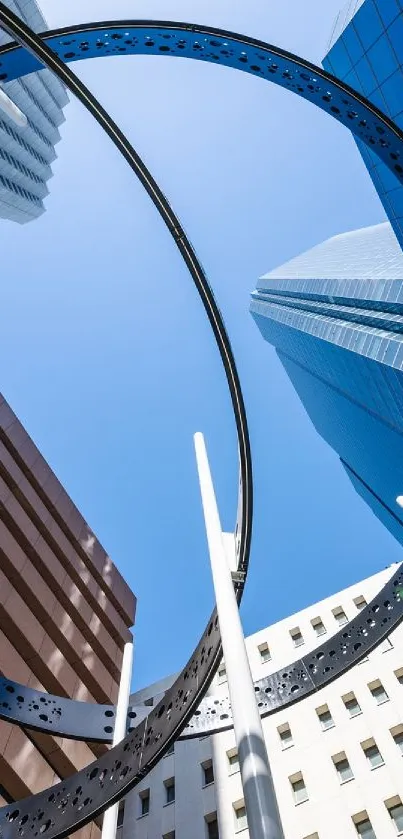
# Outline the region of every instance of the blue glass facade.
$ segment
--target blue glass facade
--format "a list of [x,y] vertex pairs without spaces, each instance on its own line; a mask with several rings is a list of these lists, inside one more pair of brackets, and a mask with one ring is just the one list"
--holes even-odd
[[[352,0],[340,12],[335,24],[327,54],[323,62],[323,67],[361,93],[403,128],[403,0]],[[356,142],[397,237],[403,248],[403,187],[395,176],[360,140]]]
[[273,345],[317,431],[337,452],[356,489],[398,540],[403,544],[403,510],[395,501],[403,492],[403,256],[389,223],[334,237],[261,278],[257,289],[252,295],[251,312],[264,338]]

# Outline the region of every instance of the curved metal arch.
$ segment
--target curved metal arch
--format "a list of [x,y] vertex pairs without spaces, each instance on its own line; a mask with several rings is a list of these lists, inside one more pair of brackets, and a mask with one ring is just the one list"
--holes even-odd
[[[387,164],[399,180],[403,183],[403,131],[388,117],[351,87],[312,63],[278,47],[250,37],[222,29],[184,22],[130,20],[95,22],[59,28],[42,34],[43,43],[53,50],[52,55],[47,54],[47,62],[51,62],[56,56],[66,63],[99,56],[128,55],[157,55],[184,57],[227,66],[273,82],[311,102],[345,125]],[[23,52],[17,44],[9,44],[0,48],[0,81],[9,81],[41,68],[44,57],[32,50],[31,54]],[[3,26],[7,28],[6,18],[2,14]],[[13,35],[16,30],[9,28],[9,34]]]
[[[221,652],[218,618],[215,609],[203,635],[187,665],[165,697],[123,742],[88,767],[51,789],[0,810],[0,834],[9,837],[35,836],[46,833],[48,837],[64,837],[88,822],[129,791],[155,764],[178,735],[198,704],[214,674]],[[223,320],[200,262],[177,217],[145,165],[118,127],[99,103],[76,77],[28,27],[0,2],[0,25],[27,44],[80,100],[108,134],[148,192],[174,240],[191,274],[211,325],[227,377],[237,429],[240,461],[240,479],[238,513],[239,544],[236,549],[241,581],[246,575],[249,557],[252,515],[252,468],[247,421],[237,369]],[[237,597],[240,602],[244,585],[242,581],[237,585]]]
[[[302,658],[255,682],[256,697],[261,716],[265,717],[293,704],[320,690],[342,675],[376,648],[403,620],[403,564],[400,564],[383,588],[370,603],[359,614],[332,637]],[[182,739],[203,736],[232,728],[232,712],[228,695],[204,697],[196,713],[182,732]]]
[[[255,691],[262,718],[306,697],[335,680],[370,652],[401,623],[403,616],[403,565],[394,570],[390,579],[372,601],[350,622],[324,643],[302,658],[255,682]],[[3,679],[0,688],[0,718],[47,733],[96,742],[111,742],[116,706],[101,705],[60,698],[33,690]],[[228,694],[204,697],[178,739],[200,737],[232,728],[232,712]],[[148,715],[148,707],[132,705],[129,709],[127,725],[130,730]]]
[[[212,675],[220,650],[218,619],[214,616],[195,654],[171,690],[147,718],[118,746],[98,761],[52,789],[0,810],[0,828],[6,837],[45,834],[53,837],[64,836],[86,823],[123,795],[152,768],[186,722]],[[0,24],[27,47],[77,95],[108,133],[140,178],[162,214],[169,208],[166,222],[191,272],[202,298],[216,337],[219,343],[222,321],[213,299],[211,303],[204,275],[200,278],[193,259],[194,254],[182,230],[171,226],[173,214],[154,181],[125,138],[96,100],[41,40],[0,3]],[[295,87],[297,92],[314,101],[319,93],[323,102],[332,102],[329,112],[347,124],[359,136],[375,149],[400,178],[402,141],[402,134],[397,127],[350,89],[334,81],[320,70],[287,55],[287,60],[295,63],[300,76],[297,84],[290,79],[290,70],[283,69],[282,78],[287,80],[284,86]],[[314,77],[308,75],[307,90],[300,84],[301,67],[308,67],[325,81],[326,87],[333,86],[331,91],[325,92]],[[245,548],[248,527],[243,520],[240,563],[247,564],[248,552]],[[224,333],[222,357],[230,383],[234,386],[229,370],[228,339]],[[12,45],[1,50],[2,64],[8,55],[18,48]],[[198,29],[184,24],[179,26],[179,32]],[[247,72],[262,72],[258,65],[251,65]],[[82,53],[80,57],[89,50],[81,44]],[[277,73],[278,67],[271,66],[270,72]],[[84,27],[75,27],[76,32],[84,32]],[[203,32],[211,34],[212,30],[198,28]],[[261,50],[266,46],[254,41]],[[238,60],[248,62],[247,55]],[[24,71],[39,69],[36,65]],[[121,31],[113,33],[121,38]],[[357,110],[350,110],[353,102]]]

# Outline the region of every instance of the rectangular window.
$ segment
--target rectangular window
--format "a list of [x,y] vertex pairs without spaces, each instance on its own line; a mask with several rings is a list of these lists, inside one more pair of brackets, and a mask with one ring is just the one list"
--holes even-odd
[[219,834],[217,817],[217,813],[215,812],[209,814],[205,816],[206,828],[206,833],[207,839],[219,839]]
[[400,751],[400,752],[403,756],[403,730],[400,730],[394,733],[392,729],[391,733],[395,742],[395,743]]
[[320,617],[317,617],[311,621],[312,626],[317,636],[319,637],[325,634],[327,630]]
[[227,754],[229,766],[229,774],[233,774],[239,771],[240,767],[239,766],[239,758],[238,753],[236,749],[233,749],[229,751],[228,750]]
[[380,705],[388,701],[389,699],[388,695],[385,690],[383,686],[378,679],[377,681],[368,685],[371,693],[377,704]]
[[218,670],[218,683],[220,684],[224,683],[227,679],[226,670],[225,664],[222,662]]
[[206,786],[214,782],[214,774],[212,760],[209,760],[201,764],[202,768],[203,780],[203,786]]
[[308,795],[302,773],[297,773],[296,775],[289,778],[293,794],[294,802],[296,805],[304,802],[308,800]]
[[399,836],[403,831],[403,806],[400,800],[399,803],[387,807],[390,817]]
[[175,839],[175,829],[174,831],[170,831],[169,833],[163,835],[162,838],[163,839]]
[[175,800],[175,779],[171,778],[164,781],[166,801],[164,802],[167,804],[173,803]]
[[295,627],[294,629],[290,630],[290,634],[294,647],[298,647],[304,644],[304,640],[301,632],[299,628],[300,627]]
[[326,706],[321,706],[320,708],[316,709],[316,711],[322,730],[325,731],[335,726],[334,722],[328,707]]
[[358,836],[362,839],[377,839],[376,835],[372,827],[372,825],[368,817],[366,817],[359,821],[355,823],[356,829]]
[[352,718],[362,713],[361,708],[354,694],[350,693],[343,697],[342,698],[350,717]]
[[277,730],[281,741],[282,751],[294,745],[293,742],[292,732],[287,722],[281,726],[279,726]]
[[358,611],[359,610],[360,611],[367,606],[367,602],[363,596],[359,596],[355,598],[354,597],[353,601]]
[[332,757],[333,762],[340,781],[340,783],[344,783],[353,779],[354,779],[354,775],[348,760],[345,753],[341,753]]
[[384,653],[385,653],[393,649],[393,645],[389,638],[390,637],[386,637],[379,645],[378,648],[379,652]]
[[382,756],[374,740],[371,740],[361,744],[365,755],[369,765],[373,769],[374,769],[384,765],[384,761]]
[[243,801],[242,802],[238,802],[233,805],[234,809],[235,819],[235,831],[239,832],[247,828],[248,824],[247,823],[247,818],[245,805]]
[[403,684],[403,668],[401,668],[396,671],[394,671],[394,673],[398,681],[402,686]]
[[143,816],[148,815],[150,808],[150,789],[146,789],[139,793],[140,803],[140,815]]
[[271,660],[271,655],[270,650],[267,643],[264,643],[260,645],[258,647],[261,661],[263,663]]
[[336,621],[337,621],[338,625],[341,626],[345,625],[348,621],[348,620],[347,616],[342,607],[339,606],[332,610]]
[[120,803],[118,810],[117,823],[117,829],[123,827],[124,817],[125,801],[123,800],[124,801]]

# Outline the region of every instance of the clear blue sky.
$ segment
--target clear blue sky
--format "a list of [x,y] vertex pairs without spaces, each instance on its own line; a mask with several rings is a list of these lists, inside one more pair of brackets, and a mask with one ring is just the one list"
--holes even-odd
[[[0,311],[1,389],[138,596],[134,686],[140,686],[181,668],[214,605],[192,442],[193,432],[201,429],[206,435],[224,528],[233,528],[236,502],[237,455],[234,425],[219,359],[196,294],[176,250],[146,195],[108,140],[74,100],[68,107],[45,216],[25,227],[1,222],[3,291]],[[250,573],[241,613],[248,634],[402,558],[399,547],[354,492],[335,455],[314,432],[272,348],[263,341],[249,313],[249,295],[259,275],[335,233],[382,221],[384,213],[350,135],[330,118],[294,96],[259,79],[229,69],[161,57],[123,57],[77,63],[73,66],[113,115],[144,158],[176,209],[205,267],[226,320],[241,375],[250,425],[255,477],[255,517]],[[41,0],[50,27],[92,19],[130,17],[183,19],[234,29],[267,40],[319,62],[341,0],[285,0],[275,3],[264,0],[139,0],[73,0],[63,3]]]

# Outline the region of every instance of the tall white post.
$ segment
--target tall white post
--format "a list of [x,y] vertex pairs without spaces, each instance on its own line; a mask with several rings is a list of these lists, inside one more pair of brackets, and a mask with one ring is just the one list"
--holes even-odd
[[224,546],[220,520],[203,435],[197,432],[194,437],[203,508],[219,622],[234,724],[249,832],[251,839],[284,839],[263,733],[261,720],[256,701],[254,688],[231,574]]
[[[116,716],[112,746],[116,745],[126,736],[127,714],[130,696],[130,690],[132,673],[133,655],[133,642],[127,642],[124,648],[120,681],[118,699],[116,709]],[[110,807],[104,814],[103,818],[101,839],[115,839],[116,835],[119,803],[117,802]]]

